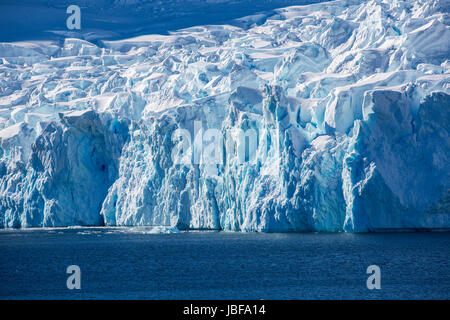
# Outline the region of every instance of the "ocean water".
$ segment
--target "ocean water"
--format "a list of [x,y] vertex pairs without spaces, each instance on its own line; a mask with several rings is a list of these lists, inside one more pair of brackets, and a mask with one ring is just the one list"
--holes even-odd
[[[214,232],[187,232],[172,234],[152,234],[141,228],[75,228],[67,229],[1,230],[0,235],[0,299],[450,299],[450,233],[329,234],[270,234]],[[66,268],[70,265],[78,265],[81,270],[81,290],[69,290],[66,286],[67,275]],[[381,270],[381,290],[367,290],[367,266],[377,264]]]

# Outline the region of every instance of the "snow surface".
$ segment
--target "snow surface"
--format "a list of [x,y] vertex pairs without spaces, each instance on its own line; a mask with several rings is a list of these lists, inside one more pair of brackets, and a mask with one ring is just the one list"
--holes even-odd
[[[358,232],[412,228],[450,228],[450,53],[449,0],[418,1],[373,0],[364,2],[338,1],[282,8],[267,14],[254,14],[233,24],[192,26],[166,35],[142,35],[122,40],[99,40],[97,33],[95,43],[80,39],[4,42],[0,46],[0,227],[53,227],[78,225],[153,226],[153,230],[214,229],[273,232],[302,231],[337,231]],[[220,146],[220,163],[211,163],[201,157],[199,162],[179,163],[174,156],[183,140],[174,139],[177,129],[184,129],[197,141],[203,137],[203,147]],[[257,143],[246,146],[238,137],[249,129],[256,133]],[[206,131],[212,128],[222,133],[221,142],[206,139]],[[191,156],[198,159],[198,149]]]

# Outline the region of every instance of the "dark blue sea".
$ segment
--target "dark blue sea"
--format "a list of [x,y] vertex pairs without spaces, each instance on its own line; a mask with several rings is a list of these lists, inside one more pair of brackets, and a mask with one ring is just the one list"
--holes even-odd
[[[0,230],[0,299],[450,299],[450,233],[329,234],[276,234],[209,232],[188,232],[172,234],[149,234],[139,229],[113,228],[77,228],[71,229]],[[70,265],[78,265],[81,270],[81,290],[69,290],[66,285],[67,275],[66,268]],[[381,272],[381,290],[369,290],[366,285],[368,265],[379,265]]]

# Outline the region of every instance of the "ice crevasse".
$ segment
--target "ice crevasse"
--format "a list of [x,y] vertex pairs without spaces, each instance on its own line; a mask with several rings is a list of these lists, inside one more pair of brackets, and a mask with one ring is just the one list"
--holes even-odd
[[[371,1],[360,3],[356,1],[338,1],[279,9],[262,23],[250,24],[245,28],[229,25],[199,26],[177,31],[167,36],[151,35],[116,41],[105,41],[94,44],[84,40],[68,38],[61,43],[45,42],[0,43],[0,228],[17,228],[86,225],[136,226],[166,226],[181,229],[212,229],[271,232],[307,231],[356,232],[409,229],[444,229],[450,227],[450,30],[449,1]],[[185,132],[192,142],[187,161],[177,161],[186,154],[181,146],[185,141],[179,132]],[[216,161],[206,161],[205,150],[213,150]],[[220,138],[208,136],[210,128],[220,133]]]

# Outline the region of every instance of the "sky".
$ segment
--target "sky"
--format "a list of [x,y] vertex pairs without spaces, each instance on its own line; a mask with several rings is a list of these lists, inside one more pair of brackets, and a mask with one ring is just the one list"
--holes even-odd
[[[251,23],[263,23],[266,17],[275,14],[274,9],[289,6],[320,2],[324,0],[162,0],[158,1],[152,0],[99,0],[95,1],[79,0],[23,0],[19,1],[5,0],[0,0],[0,42],[28,41],[33,40],[54,40],[70,37],[82,38],[90,41],[123,39],[146,34],[166,34],[172,31],[197,25],[214,24],[231,24],[246,27],[246,21],[236,21],[235,19],[264,12],[260,19],[255,18]],[[80,6],[81,12],[81,31],[69,31],[66,26],[66,20],[71,15],[66,13],[67,7],[72,4]]]

